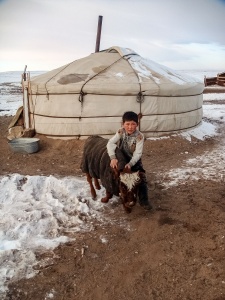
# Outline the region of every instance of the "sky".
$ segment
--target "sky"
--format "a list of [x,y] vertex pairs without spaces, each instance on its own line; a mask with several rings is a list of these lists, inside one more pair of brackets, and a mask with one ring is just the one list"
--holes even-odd
[[[96,202],[92,200],[88,183],[84,177],[69,176],[71,177],[44,176],[40,171],[40,175],[32,176],[28,174],[9,174],[0,177],[0,281],[0,298],[4,299],[8,284],[14,280],[33,277],[37,272],[37,266],[36,253],[49,251],[72,238],[75,242],[74,250],[78,256],[82,256],[83,250],[85,255],[86,248],[82,249],[76,247],[76,234],[79,232],[92,231],[95,220],[104,225],[104,222],[118,222],[110,218],[108,213],[116,209],[121,209],[118,197],[113,197],[108,204],[103,204],[100,200],[104,193],[104,189],[98,190]],[[221,142],[213,151],[204,152],[204,154],[193,159],[189,158],[188,150],[180,153],[184,158],[181,168],[174,169],[171,165],[171,170],[156,175],[164,185],[164,189],[183,184],[187,181],[195,181],[201,178],[217,181],[225,180],[225,165],[224,138]],[[224,103],[225,93],[212,93],[203,95],[203,110],[204,118],[201,125],[191,130],[178,134],[189,141],[194,137],[199,140],[218,136],[220,128],[225,126],[225,107]],[[22,101],[20,93],[16,94],[12,97],[8,97],[10,86],[5,82],[16,82],[19,86],[20,78],[16,76],[19,72],[15,73],[6,73],[2,74],[2,92],[0,96],[0,107],[1,115],[14,115]],[[47,254],[46,258],[39,263],[42,267],[54,263],[54,258]],[[110,237],[107,232],[100,236],[100,241],[103,245],[110,243]],[[47,292],[45,299],[53,298],[57,291],[57,285]],[[125,217],[119,224],[129,231],[129,226]],[[5,102],[1,100],[5,97]],[[150,139],[160,139],[168,137]]]
[[132,49],[143,57],[177,70],[225,70],[225,36],[224,32],[225,0],[131,0],[18,0],[0,0],[0,72],[9,71],[23,71],[26,64],[29,71],[41,70],[46,71],[54,69],[95,52],[98,21],[99,15],[103,16],[101,36],[100,51],[114,46],[118,46]]

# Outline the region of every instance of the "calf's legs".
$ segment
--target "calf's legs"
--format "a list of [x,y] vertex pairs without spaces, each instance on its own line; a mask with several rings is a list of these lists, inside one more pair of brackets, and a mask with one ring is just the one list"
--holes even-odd
[[126,203],[123,203],[123,205],[125,212],[130,213],[131,213],[132,209],[133,208],[124,204]]
[[102,203],[107,203],[108,202],[111,197],[112,199],[113,194],[112,194],[107,191],[106,192],[106,196],[103,198],[101,200]]
[[94,184],[96,189],[99,190],[101,189],[99,182],[97,178],[94,178]]
[[[93,199],[96,199],[97,195],[96,194],[95,188],[98,189],[98,190],[101,189],[99,182],[97,178],[94,178],[94,184],[93,186],[92,178],[89,173],[86,173],[86,177],[88,182],[90,186],[91,194]],[[102,201],[100,202],[106,203],[108,202],[111,197],[112,199],[113,194],[110,193],[106,191],[106,196],[100,200]],[[95,184],[95,187],[94,186]]]
[[97,197],[95,189],[92,182],[92,178],[89,173],[86,173],[86,177],[88,182],[90,186],[91,194],[93,199],[96,199],[96,195]]

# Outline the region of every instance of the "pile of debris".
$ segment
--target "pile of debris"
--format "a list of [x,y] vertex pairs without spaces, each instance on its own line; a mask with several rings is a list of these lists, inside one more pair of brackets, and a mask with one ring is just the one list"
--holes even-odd
[[210,77],[208,79],[205,75],[204,79],[204,82],[205,86],[214,85],[216,85],[225,86],[225,72],[221,72],[223,73],[218,73],[216,77]]
[[18,109],[15,116],[13,118],[8,127],[9,133],[8,137],[7,135],[8,140],[13,140],[14,138],[27,137],[33,137],[35,134],[35,130],[33,129],[25,129],[24,126],[23,107],[24,106],[22,106],[18,108]]

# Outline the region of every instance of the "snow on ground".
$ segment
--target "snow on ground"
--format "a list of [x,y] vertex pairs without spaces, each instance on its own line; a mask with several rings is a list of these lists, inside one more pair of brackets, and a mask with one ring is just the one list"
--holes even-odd
[[15,115],[18,108],[23,105],[22,95],[3,95],[5,96],[0,95],[0,116],[11,116]]
[[203,156],[198,156],[193,159],[187,159],[182,168],[172,169],[166,174],[160,174],[161,179],[164,183],[166,189],[170,187],[186,183],[192,181],[202,179],[207,180],[217,181],[225,183],[225,155],[224,146],[211,152],[205,152]]
[[[96,202],[91,199],[88,185],[85,179],[74,177],[57,178],[53,176],[31,176],[24,174],[10,174],[0,178],[0,295],[3,299],[9,281],[21,278],[34,276],[36,272],[33,267],[37,263],[35,253],[56,247],[60,243],[66,242],[70,237],[75,238],[77,231],[91,230],[94,220],[105,222],[104,210],[109,205],[102,205],[100,201],[103,191],[97,191],[98,196]],[[219,148],[194,159],[188,159],[188,151],[180,155],[187,155],[187,159],[182,168],[170,170],[167,174],[159,174],[164,180],[166,188],[192,180],[197,180],[201,178],[222,181],[225,177],[225,161],[224,140]],[[225,94],[214,94],[204,94],[203,114],[204,118],[202,124],[195,129],[178,134],[189,141],[194,137],[201,140],[218,135],[218,127],[225,124],[225,105],[219,104],[207,103],[207,101],[220,100],[225,100]],[[20,85],[21,72],[5,72],[0,74],[0,115],[14,115],[22,102],[22,97],[18,89]],[[195,72],[192,76],[204,77],[202,73]],[[118,200],[115,196],[112,201],[117,202]],[[108,242],[102,237],[102,243]],[[15,93],[11,94],[13,88]]]
[[211,93],[209,94],[204,94],[203,96],[203,100],[204,102],[211,101],[224,101],[225,99],[225,93]]
[[[194,159],[187,159],[182,168],[172,169],[167,173],[158,174],[166,189],[172,186],[183,184],[188,181],[201,179],[207,179],[217,181],[221,181],[225,182],[225,141],[222,141],[221,145],[215,150],[211,152],[205,153],[201,156],[199,156]],[[225,120],[225,105],[203,105],[203,112],[204,118],[211,122],[202,121],[202,124],[196,128],[189,131],[178,134],[177,135],[187,139],[187,140],[191,141],[193,136],[197,139],[202,140],[218,135],[218,128],[220,125],[224,126]],[[184,153],[181,153],[181,155],[188,155],[188,151]]]
[[[172,186],[183,184],[188,181],[201,179],[208,179],[216,181],[220,181],[225,182],[225,141],[222,141],[220,146],[215,150],[211,152],[205,153],[201,156],[199,156],[194,159],[187,159],[182,168],[175,169],[171,169],[168,173],[158,174],[164,184],[165,188]],[[224,126],[225,122],[225,105],[219,104],[203,104],[203,120],[201,124],[197,127],[191,130],[178,134],[176,134],[191,141],[193,136],[197,139],[202,140],[218,135],[218,126]],[[225,94],[216,94],[204,94],[203,97],[204,102],[208,100],[212,101],[217,100],[225,100]],[[188,152],[182,153],[180,154],[183,155],[188,154]]]
[[[22,70],[20,73],[19,71],[15,72],[11,71],[13,72],[0,72],[0,116],[5,116],[3,115],[11,116],[15,115],[18,108],[23,105],[23,99],[21,86]],[[30,76],[35,76],[39,75],[43,73],[43,71],[34,71],[30,73]]]
[[[32,176],[16,174],[0,177],[0,249],[0,296],[3,296],[7,288],[7,282],[13,279],[28,278],[34,276],[36,272],[33,268],[37,262],[36,261],[35,253],[48,249],[52,249],[56,247],[61,243],[65,243],[79,231],[93,230],[92,229],[94,219],[104,223],[105,218],[103,212],[106,207],[99,201],[103,194],[104,190],[97,191],[98,201],[93,201],[90,195],[88,184],[85,179],[74,177],[57,178],[53,176]],[[110,205],[118,201],[118,197],[114,197]]]
[[[220,181],[225,182],[225,142],[223,139],[220,146],[215,150],[211,152],[205,153],[201,156],[199,156],[194,159],[187,159],[182,168],[175,169],[171,169],[168,173],[158,174],[166,189],[172,186],[183,184],[188,181],[201,179],[208,179],[216,181]],[[191,142],[192,138],[193,137],[199,140],[203,140],[207,138],[213,137],[219,134],[218,129],[219,126],[224,126],[225,122],[225,105],[209,105],[203,104],[203,120],[201,124],[197,127],[191,130],[177,134],[177,136],[181,136]],[[188,155],[188,151],[184,153],[181,153],[181,155]],[[212,100],[219,100],[219,97],[215,97],[216,99],[209,98]],[[225,100],[225,98],[221,98],[221,100]],[[158,138],[154,138],[155,141]]]

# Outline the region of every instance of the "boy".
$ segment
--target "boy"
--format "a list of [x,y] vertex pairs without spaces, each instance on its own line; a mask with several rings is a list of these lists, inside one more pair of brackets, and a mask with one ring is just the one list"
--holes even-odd
[[[140,171],[144,173],[145,171],[142,164],[141,158],[143,150],[144,138],[143,134],[137,129],[138,125],[138,115],[132,111],[124,112],[122,119],[123,126],[116,133],[107,143],[107,150],[111,160],[110,165],[113,169],[118,167],[118,161],[115,155],[115,150],[117,146],[120,148],[127,157],[129,162],[126,164],[125,169],[128,171],[134,171],[132,172]],[[147,210],[151,210],[152,207],[148,200],[148,193],[147,182],[145,174],[144,175],[139,186],[138,196],[140,205]]]

